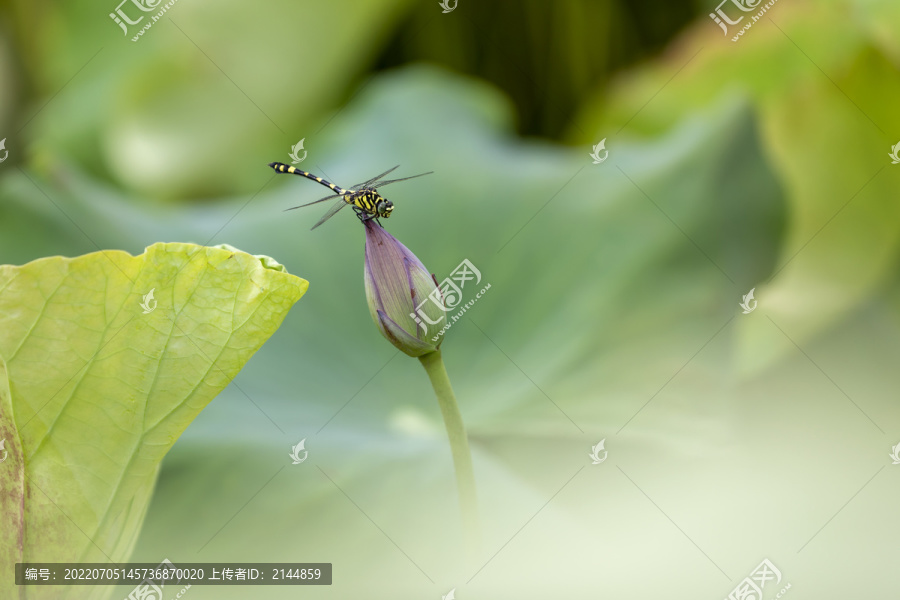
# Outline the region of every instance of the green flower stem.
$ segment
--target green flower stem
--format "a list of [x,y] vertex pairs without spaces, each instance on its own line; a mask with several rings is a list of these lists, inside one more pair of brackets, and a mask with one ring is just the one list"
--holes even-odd
[[460,499],[460,505],[466,543],[469,552],[477,552],[480,537],[479,532],[476,488],[472,461],[466,431],[448,375],[442,359],[441,351],[439,350],[418,357],[427,373],[437,397],[449,439]]

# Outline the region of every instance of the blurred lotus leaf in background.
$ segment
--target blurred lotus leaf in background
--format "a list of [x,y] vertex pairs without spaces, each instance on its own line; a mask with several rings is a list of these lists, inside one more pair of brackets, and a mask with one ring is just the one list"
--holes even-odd
[[[22,53],[17,92],[5,91],[4,95],[22,103],[25,115],[36,112],[62,85],[68,90],[22,131],[31,142],[28,153],[41,165],[75,161],[82,170],[155,200],[249,192],[255,186],[254,166],[243,159],[248,152],[285,151],[297,140],[287,141],[285,132],[301,128],[319,128],[329,119],[329,108],[340,96],[344,87],[367,66],[362,58],[385,34],[391,19],[406,2],[402,0],[345,0],[334,2],[274,0],[262,10],[249,10],[245,3],[201,1],[179,2],[135,44],[105,14],[115,9],[115,2],[105,11],[86,11],[80,6],[62,2],[42,2],[43,12],[35,11],[33,3],[15,1],[6,8],[9,23],[17,27],[29,52]],[[313,147],[323,142],[310,134],[306,146]],[[314,9],[318,24],[305,22]],[[218,65],[228,66],[227,76]]]
[[[726,52],[709,46],[717,30],[700,32],[685,41],[665,63],[632,75],[606,111],[584,110],[580,128],[593,130],[621,122],[633,113],[634,105],[665,83],[674,68],[693,57],[678,78],[678,84],[667,87],[664,101],[649,103],[631,129],[645,136],[656,135],[728,94],[752,98],[764,153],[786,194],[791,223],[769,281],[756,293],[765,295],[767,310],[774,320],[790,319],[798,340],[807,339],[863,302],[885,280],[893,280],[900,234],[900,207],[895,200],[897,180],[884,156],[900,129],[900,118],[895,99],[899,97],[897,37],[900,33],[900,15],[896,3],[882,0],[862,1],[831,0],[819,3],[804,1],[779,3],[773,26],[755,29]],[[792,344],[780,334],[760,340],[746,321],[738,348],[743,368],[755,370],[791,350]],[[833,218],[839,226],[827,228]],[[747,290],[755,282],[745,279]]]

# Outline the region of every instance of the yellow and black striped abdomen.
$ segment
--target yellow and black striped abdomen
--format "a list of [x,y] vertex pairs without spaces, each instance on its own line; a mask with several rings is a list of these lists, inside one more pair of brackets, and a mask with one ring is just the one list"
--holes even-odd
[[294,174],[302,176],[317,182],[329,188],[337,194],[342,195],[348,193],[349,190],[345,190],[331,183],[324,179],[306,171],[281,163],[271,163],[268,165],[277,172],[284,173]]

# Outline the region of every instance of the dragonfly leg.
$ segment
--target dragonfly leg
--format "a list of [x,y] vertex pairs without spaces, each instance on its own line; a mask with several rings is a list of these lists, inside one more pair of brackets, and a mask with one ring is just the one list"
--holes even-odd
[[353,208],[357,217],[358,217],[361,222],[365,222],[373,217],[358,207],[354,205]]
[[374,218],[377,220],[377,215],[370,214],[358,207],[353,204],[353,208],[356,214],[360,221],[365,222]]

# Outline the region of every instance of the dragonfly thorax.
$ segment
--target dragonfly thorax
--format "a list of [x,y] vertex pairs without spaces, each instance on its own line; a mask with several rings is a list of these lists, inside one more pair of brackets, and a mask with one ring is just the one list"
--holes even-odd
[[345,197],[345,200],[362,212],[369,215],[380,218],[388,218],[393,210],[393,203],[380,195],[377,191],[370,189],[364,189],[352,193]]

